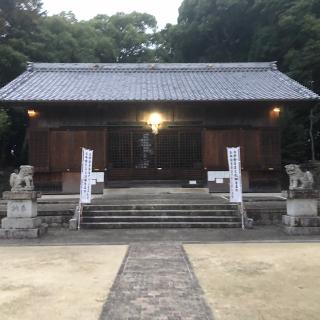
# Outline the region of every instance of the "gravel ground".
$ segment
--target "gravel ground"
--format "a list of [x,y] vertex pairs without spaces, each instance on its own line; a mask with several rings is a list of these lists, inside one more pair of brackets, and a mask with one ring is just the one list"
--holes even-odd
[[7,320],[31,320],[38,319],[55,320],[59,319],[68,320],[97,320],[99,316],[113,282],[126,252],[127,246],[65,246],[11,247],[0,247],[0,268],[1,272],[0,283],[0,319]]
[[320,278],[319,274],[320,264],[320,243],[283,243],[259,244],[220,244],[198,245],[185,245],[185,248],[201,286],[205,293],[206,298],[214,313],[214,320],[318,320],[320,312]]

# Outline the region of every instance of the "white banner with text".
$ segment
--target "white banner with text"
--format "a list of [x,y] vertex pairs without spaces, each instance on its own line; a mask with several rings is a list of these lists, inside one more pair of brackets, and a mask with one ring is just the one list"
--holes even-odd
[[242,187],[241,170],[241,166],[240,147],[235,147],[237,148],[227,148],[228,158],[229,171],[230,177],[230,202],[238,203],[242,203],[243,200],[242,195]]
[[91,184],[92,169],[93,155],[93,150],[85,149],[87,148],[82,148],[82,156],[81,171],[80,192],[80,203],[84,204],[91,203]]

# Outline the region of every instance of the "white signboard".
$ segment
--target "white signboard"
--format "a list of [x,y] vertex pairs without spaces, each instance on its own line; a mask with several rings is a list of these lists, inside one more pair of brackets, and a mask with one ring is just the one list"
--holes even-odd
[[91,203],[91,185],[92,167],[93,155],[93,151],[88,149],[82,148],[82,155],[81,172],[80,193],[80,203],[84,204],[88,203]]
[[91,184],[94,185],[98,183],[103,183],[104,181],[104,172],[92,172],[91,177]]
[[236,147],[238,148],[227,148],[230,179],[230,202],[241,203],[242,203],[243,199],[242,198],[242,187],[241,170],[241,166],[240,147]]
[[229,176],[229,171],[208,171],[207,176],[208,174],[208,181],[212,182],[215,181],[217,180],[215,179],[225,179],[229,178],[230,174]]

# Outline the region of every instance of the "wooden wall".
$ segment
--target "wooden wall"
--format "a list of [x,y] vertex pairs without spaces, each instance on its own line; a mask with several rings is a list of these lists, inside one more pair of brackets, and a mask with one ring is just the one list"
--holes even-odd
[[29,131],[29,161],[35,168],[37,172],[46,172],[50,171],[54,172],[69,171],[80,171],[81,155],[81,147],[91,148],[95,150],[94,167],[100,170],[104,170],[107,156],[106,151],[106,134],[104,130],[55,130],[35,129]]
[[278,129],[270,128],[259,128],[255,129],[204,129],[203,156],[204,167],[210,170],[222,170],[227,169],[228,166],[226,148],[241,146],[241,151],[242,165],[244,170],[268,170],[271,168],[275,170],[280,169],[281,162],[280,153],[281,155],[280,144],[280,133]]
[[277,126],[277,123],[270,113],[275,105],[263,103],[202,103],[169,103],[147,104],[134,102],[132,103],[97,105],[63,105],[41,106],[35,108],[38,112],[38,116],[32,120],[31,126],[45,128],[94,127],[101,127],[130,124],[143,125],[146,123],[151,112],[156,112],[160,113],[165,124],[197,123],[205,127],[268,127]]
[[94,169],[104,171],[108,166],[108,131],[114,128],[146,128],[146,123],[149,113],[155,111],[161,113],[164,121],[163,128],[198,128],[203,131],[202,140],[202,169],[207,170],[227,170],[226,147],[241,146],[243,169],[251,173],[250,180],[257,181],[256,185],[263,184],[263,179],[273,174],[275,180],[280,166],[280,135],[276,118],[271,116],[272,104],[249,103],[248,104],[240,103],[211,104],[207,103],[181,104],[174,103],[162,104],[131,104],[126,103],[109,105],[71,106],[72,105],[41,106],[35,107],[39,115],[30,122],[29,133],[29,154],[30,164],[34,165],[36,172],[43,174],[41,179],[53,179],[56,184],[62,172],[80,172],[81,146],[95,150]]
[[[80,171],[81,155],[81,146],[95,150],[93,169],[103,171],[108,167],[107,142],[108,135],[106,129],[76,130],[35,130],[30,132],[29,141],[29,154],[30,162],[35,168],[37,172],[43,172]],[[280,134],[278,129],[261,128],[259,129],[203,129],[202,149],[203,157],[203,167],[209,170],[223,170],[227,169],[227,162],[226,147],[232,147],[241,146],[241,153],[243,166],[244,170],[263,170],[271,168],[276,169],[280,169]]]

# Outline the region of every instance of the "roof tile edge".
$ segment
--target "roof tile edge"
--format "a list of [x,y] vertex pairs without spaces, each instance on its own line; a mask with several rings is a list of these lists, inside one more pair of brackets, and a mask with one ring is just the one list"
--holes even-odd
[[245,71],[262,70],[277,70],[277,66],[276,62],[255,62],[233,63],[156,63],[35,63],[29,62],[27,70],[32,72],[33,71],[78,71],[82,70],[89,71],[125,71],[129,70],[136,71],[160,71],[178,70],[188,71],[186,70],[195,71],[220,71],[241,70]]

